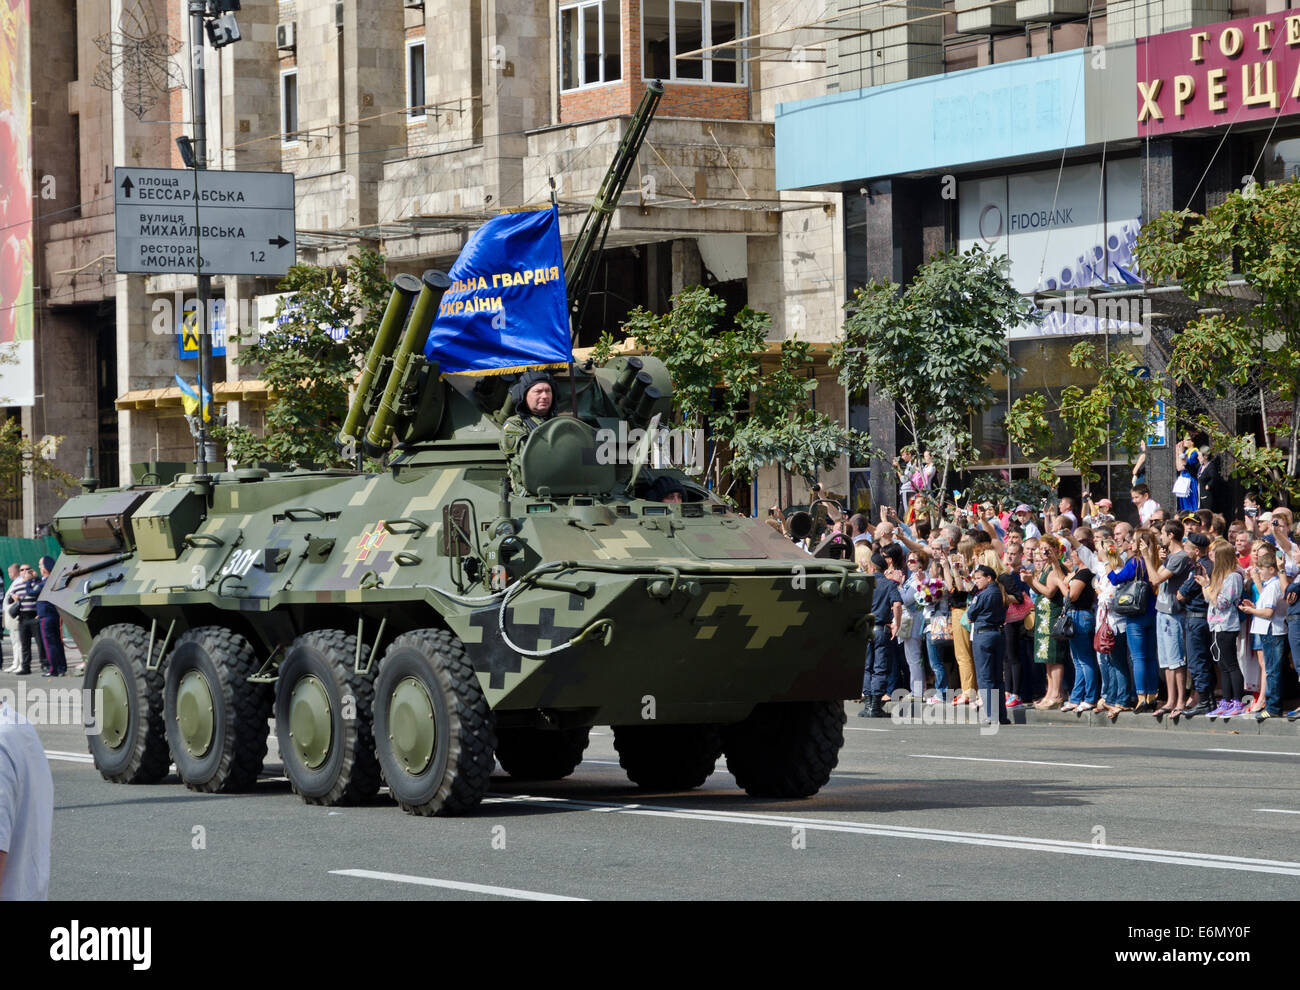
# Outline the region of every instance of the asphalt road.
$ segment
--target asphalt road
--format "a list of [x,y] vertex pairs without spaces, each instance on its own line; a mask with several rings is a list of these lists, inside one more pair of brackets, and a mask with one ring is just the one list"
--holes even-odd
[[252,794],[221,796],[191,793],[173,776],[158,786],[128,787],[105,782],[90,763],[79,727],[41,726],[56,788],[51,899],[649,899],[916,899],[1203,900],[1248,893],[1252,900],[1293,899],[1300,870],[1299,739],[1217,732],[1099,731],[1068,725],[1017,725],[983,736],[975,726],[904,725],[859,719],[850,705],[849,730],[838,768],[820,795],[802,802],[752,800],[736,787],[723,762],[702,789],[683,793],[642,792],[625,780],[607,728],[595,729],[584,762],[563,782],[518,784],[499,771],[489,797],[475,815],[447,820],[408,816],[382,796],[373,806],[335,809],[307,806],[292,794],[278,764],[273,732],[266,773]]

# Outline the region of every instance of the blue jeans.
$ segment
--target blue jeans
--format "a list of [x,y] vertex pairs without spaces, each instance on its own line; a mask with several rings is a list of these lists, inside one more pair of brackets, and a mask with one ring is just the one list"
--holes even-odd
[[1135,701],[1132,683],[1129,655],[1126,633],[1120,631],[1115,638],[1115,643],[1111,653],[1099,655],[1103,682],[1103,694],[1109,704],[1131,707]]
[[1260,639],[1265,660],[1265,673],[1266,677],[1265,694],[1266,708],[1270,715],[1277,716],[1282,715],[1282,676],[1284,635],[1261,635]]
[[1099,671],[1092,643],[1095,626],[1095,614],[1089,610],[1072,609],[1067,613],[1074,624],[1075,632],[1070,641],[1070,648],[1075,674],[1074,684],[1069,700],[1073,704],[1084,702],[1095,705],[1099,697]]
[[1159,612],[1156,616],[1156,632],[1159,668],[1167,670],[1181,668],[1186,665],[1185,644],[1185,618],[1182,613],[1174,614]]
[[935,689],[940,697],[946,699],[948,689],[947,674],[943,659],[943,650],[948,641],[934,641],[927,632],[924,638],[927,658],[934,675]]
[[1210,655],[1210,644],[1211,636],[1205,614],[1188,613],[1186,617],[1186,640],[1188,664],[1194,687],[1199,701],[1213,701],[1214,667]]
[[1126,636],[1133,672],[1134,689],[1137,694],[1154,696],[1158,690],[1158,672],[1156,648],[1155,614],[1149,613],[1142,616],[1127,616]]

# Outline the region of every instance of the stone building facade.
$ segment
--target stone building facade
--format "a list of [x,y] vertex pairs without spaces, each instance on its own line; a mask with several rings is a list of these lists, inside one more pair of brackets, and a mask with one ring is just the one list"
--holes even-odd
[[[450,265],[471,230],[501,209],[548,203],[554,179],[566,244],[578,228],[652,70],[663,77],[667,90],[609,232],[604,265],[578,342],[588,343],[637,304],[663,311],[673,293],[698,282],[714,287],[730,301],[772,312],[774,340],[791,334],[826,345],[838,334],[843,296],[842,228],[838,194],[776,192],[773,119],[778,101],[817,90],[824,63],[735,44],[807,16],[798,0],[424,0],[244,0],[237,17],[243,40],[218,51],[206,46],[209,168],[292,172],[296,180],[298,261],[337,266],[363,244],[386,253],[392,274]],[[195,361],[178,359],[178,316],[194,293],[194,278],[119,274],[114,265],[113,166],[182,167],[175,139],[191,132],[188,0],[44,0],[34,29],[35,175],[55,174],[60,194],[37,223],[39,304],[37,404],[23,413],[32,433],[63,436],[57,464],[80,477],[89,446],[105,484],[129,481],[133,463],[191,461],[194,447],[180,413],[174,375],[193,380]],[[235,335],[250,328],[274,301],[276,278],[214,277],[213,293],[224,302],[227,354],[213,360],[216,395],[234,421],[257,424],[264,395],[253,368],[238,365]],[[127,109],[133,101],[120,68],[103,89],[106,46],[144,36],[172,40],[172,80],[141,119]],[[29,484],[16,532],[31,532],[50,519],[61,500],[51,490]],[[751,494],[758,504],[803,499],[803,484],[774,475]],[[821,359],[816,404],[842,415],[845,401]]]

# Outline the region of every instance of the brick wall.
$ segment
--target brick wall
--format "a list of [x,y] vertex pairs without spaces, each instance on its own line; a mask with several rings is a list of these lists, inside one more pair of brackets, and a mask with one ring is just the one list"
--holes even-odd
[[[643,94],[646,82],[642,78],[641,39],[641,0],[621,0],[622,49],[622,80],[560,94],[560,123],[570,123],[632,113]],[[657,111],[657,116],[699,117],[742,120],[750,119],[749,92],[748,86],[666,82],[664,95]],[[553,29],[558,33],[558,22]]]

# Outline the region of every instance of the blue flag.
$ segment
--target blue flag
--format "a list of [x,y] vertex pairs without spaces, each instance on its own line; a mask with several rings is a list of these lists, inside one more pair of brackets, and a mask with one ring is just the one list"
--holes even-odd
[[472,235],[449,271],[452,286],[445,294],[425,345],[425,358],[438,361],[443,372],[501,371],[567,363],[572,360],[558,212],[554,207],[543,211],[507,213],[492,218]]

